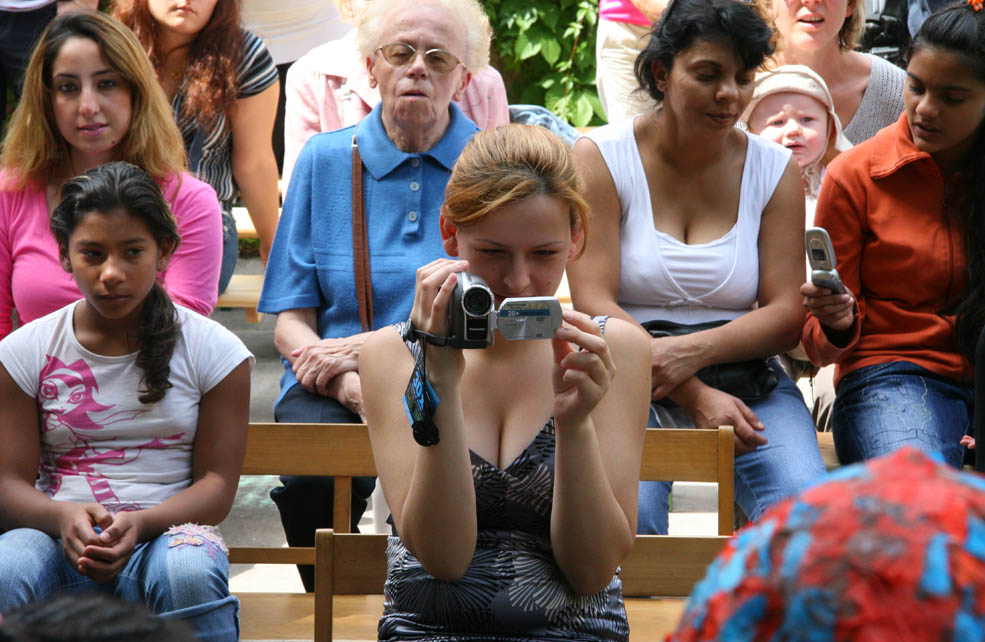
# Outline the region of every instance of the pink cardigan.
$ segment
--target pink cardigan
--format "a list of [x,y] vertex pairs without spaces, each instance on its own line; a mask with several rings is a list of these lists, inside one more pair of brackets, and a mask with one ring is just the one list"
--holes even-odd
[[[317,133],[331,131],[357,123],[380,101],[378,89],[370,87],[365,62],[361,57],[355,43],[355,29],[343,37],[314,48],[295,62],[289,69],[286,82],[285,143],[283,172],[284,194],[300,150],[311,136]],[[473,75],[462,99],[456,103],[465,115],[483,130],[509,123],[508,102],[505,87],[500,73],[490,66]]]
[[[13,330],[12,311],[16,308],[21,325],[43,316],[83,297],[72,276],[63,269],[59,260],[57,246],[48,226],[49,219],[43,190],[30,185],[24,190],[0,190],[0,340]],[[166,271],[162,273],[164,286],[175,301],[203,315],[209,316],[217,300],[217,289],[222,250],[222,226],[220,209],[215,192],[211,187],[188,174],[183,174],[178,187],[174,178],[164,183],[163,189],[177,221],[181,242]]]

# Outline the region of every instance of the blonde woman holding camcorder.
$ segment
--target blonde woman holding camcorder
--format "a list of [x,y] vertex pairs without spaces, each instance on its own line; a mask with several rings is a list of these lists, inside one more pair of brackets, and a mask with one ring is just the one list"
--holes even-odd
[[[485,349],[462,349],[448,345],[450,302],[464,271],[483,280],[501,313],[504,299],[554,296],[569,259],[577,255],[586,233],[587,208],[570,151],[544,128],[512,125],[477,134],[462,152],[448,184],[440,224],[445,249],[454,259],[438,259],[418,269],[410,322],[376,331],[365,343],[360,358],[361,385],[380,481],[393,515],[385,607],[379,630],[381,640],[404,639],[422,631],[458,639],[572,639],[627,640],[628,627],[616,568],[630,550],[635,532],[637,484],[649,393],[647,336],[622,319],[595,319],[566,309],[555,335],[548,340],[507,340],[501,331],[516,315],[502,314]],[[521,317],[551,316],[552,306],[539,300],[507,303]],[[533,322],[512,331],[522,335],[540,335]]]

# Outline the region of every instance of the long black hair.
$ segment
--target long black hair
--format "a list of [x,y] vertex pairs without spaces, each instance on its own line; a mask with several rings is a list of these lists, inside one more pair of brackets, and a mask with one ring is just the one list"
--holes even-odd
[[635,60],[634,71],[640,87],[656,101],[663,101],[664,94],[657,86],[657,81],[652,72],[653,62],[659,62],[669,73],[676,55],[698,41],[726,41],[731,43],[745,69],[755,69],[773,52],[772,38],[773,32],[751,5],[733,0],[672,0],[651,32],[648,44]]
[[[61,198],[50,219],[50,228],[63,255],[67,254],[70,237],[80,220],[88,213],[122,210],[145,223],[160,248],[176,249],[180,240],[175,220],[159,187],[150,175],[133,165],[120,161],[96,167],[67,182],[62,189]],[[155,282],[143,304],[138,339],[139,350],[135,363],[143,371],[139,400],[147,405],[161,400],[172,385],[169,380],[171,356],[177,339],[178,327],[177,312],[171,299],[160,284]]]
[[[963,230],[968,269],[967,275],[968,283],[967,293],[954,309],[956,316],[955,337],[959,350],[973,362],[978,336],[985,324],[985,125],[980,124],[977,139],[972,146],[959,178],[959,195],[949,194],[948,201],[953,202]],[[945,50],[960,57],[970,72],[985,83],[985,11],[975,11],[972,5],[962,2],[938,11],[926,19],[911,45],[908,58],[915,52],[926,47]]]

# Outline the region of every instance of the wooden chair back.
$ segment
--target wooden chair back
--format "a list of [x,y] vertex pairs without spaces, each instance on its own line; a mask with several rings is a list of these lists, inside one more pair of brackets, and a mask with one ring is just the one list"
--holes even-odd
[[[322,475],[335,477],[333,523],[339,533],[350,531],[350,503],[352,476],[376,476],[376,470],[365,424],[250,423],[247,448],[241,475]],[[256,564],[315,564],[314,641],[319,642],[331,641],[332,594],[331,587],[332,567],[318,564],[315,547],[230,547],[229,556],[230,563]],[[382,577],[385,577],[385,547],[361,558],[369,565],[378,560],[382,565]],[[373,593],[382,592],[382,579],[374,584]]]
[[[638,535],[630,554],[621,566],[624,596],[662,596],[680,598],[688,595],[709,564],[722,549],[732,531],[734,450],[732,427],[727,426],[714,430],[678,429],[647,429],[640,478],[647,480],[698,481],[719,483],[719,535],[700,537],[682,537]],[[316,534],[316,598],[318,610],[326,613],[315,621],[331,627],[333,606],[331,596],[381,594],[386,576],[386,558],[387,536],[344,533],[323,529]]]
[[[269,548],[255,547],[230,547],[231,563],[315,564],[314,641],[325,642],[332,640],[333,597],[381,594],[386,575],[386,535],[349,533],[351,477],[377,475],[366,427],[360,424],[319,424],[251,423],[242,475],[327,475],[335,477],[335,530],[327,529],[317,531],[315,547]],[[624,596],[686,596],[728,539],[724,535],[731,532],[733,492],[732,471],[734,452],[731,426],[713,430],[648,429],[645,436],[641,480],[710,481],[719,483],[719,536],[697,537],[637,536],[634,547],[622,566]],[[374,612],[354,615],[370,621],[379,617],[377,601]]]
[[734,528],[734,432],[732,426],[723,426],[718,429],[701,430],[697,429],[647,429],[645,438],[640,480],[650,480],[704,482],[716,482],[718,486],[718,535],[730,536]]
[[683,597],[689,595],[696,582],[702,578],[708,565],[722,549],[733,531],[734,473],[734,432],[732,426],[722,426],[716,430],[682,429],[646,429],[640,480],[718,482],[718,536],[696,536],[686,537],[647,535],[637,535],[632,550],[622,565],[623,596],[660,596]]

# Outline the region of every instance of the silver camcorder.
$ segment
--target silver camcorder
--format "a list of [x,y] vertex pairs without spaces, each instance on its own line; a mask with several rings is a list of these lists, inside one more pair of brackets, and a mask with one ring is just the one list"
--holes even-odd
[[495,310],[495,300],[492,292],[481,277],[465,272],[459,272],[449,309],[449,335],[447,345],[458,348],[469,349],[485,348],[493,345],[495,328],[508,340],[541,339],[553,338],[557,329],[562,326],[562,314],[560,303],[556,298],[547,296],[506,298],[501,304],[499,310]]

